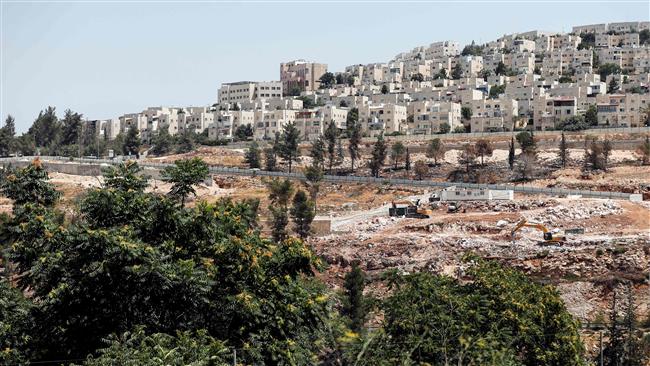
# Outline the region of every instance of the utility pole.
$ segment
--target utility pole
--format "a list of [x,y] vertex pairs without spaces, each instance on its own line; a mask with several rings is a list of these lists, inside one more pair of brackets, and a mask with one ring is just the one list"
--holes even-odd
[[237,364],[237,356],[236,349],[234,349],[233,352],[233,366],[236,366]]
[[600,347],[599,358],[599,365],[602,366],[603,366],[603,339],[602,328],[599,332],[600,336],[600,344],[599,349]]

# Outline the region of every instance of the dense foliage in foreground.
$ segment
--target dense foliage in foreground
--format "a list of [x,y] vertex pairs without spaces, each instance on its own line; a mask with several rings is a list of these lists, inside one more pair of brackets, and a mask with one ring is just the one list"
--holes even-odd
[[[57,206],[58,195],[38,161],[23,169],[5,171],[0,179],[1,193],[14,200],[13,215],[0,218],[4,270],[0,284],[0,361],[13,363],[59,360],[92,365],[231,364],[235,353],[240,364],[359,364],[440,364],[446,362],[467,365],[580,365],[581,346],[576,326],[554,289],[532,283],[521,273],[473,258],[465,283],[433,274],[390,275],[391,294],[383,302],[363,300],[363,276],[359,273],[347,280],[342,316],[335,310],[336,298],[312,275],[322,264],[302,241],[289,237],[276,242],[261,237],[257,227],[257,202],[234,202],[223,200],[186,209],[178,199],[145,192],[148,183],[136,163],[125,163],[106,171],[103,187],[89,191],[79,202],[77,211],[64,215]],[[367,332],[364,323],[369,304],[376,304],[374,312],[384,314],[381,329]]]

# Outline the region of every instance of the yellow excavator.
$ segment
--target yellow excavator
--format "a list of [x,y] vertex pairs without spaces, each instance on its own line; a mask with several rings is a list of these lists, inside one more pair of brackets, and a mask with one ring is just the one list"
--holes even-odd
[[433,211],[429,209],[421,208],[420,205],[420,201],[419,199],[414,203],[408,200],[402,200],[392,201],[392,207],[389,208],[389,216],[404,216],[408,218],[429,218],[433,216]]
[[511,237],[514,241],[514,236],[517,231],[524,227],[529,227],[534,228],[543,232],[543,238],[544,242],[551,243],[561,243],[566,241],[566,237],[562,234],[553,234],[547,227],[542,224],[538,223],[530,223],[525,219],[521,219],[516,225],[511,232]]

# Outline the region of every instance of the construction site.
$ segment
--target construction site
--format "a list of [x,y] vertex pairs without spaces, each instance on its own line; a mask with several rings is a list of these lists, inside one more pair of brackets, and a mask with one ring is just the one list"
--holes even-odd
[[[429,271],[459,278],[463,275],[465,254],[473,253],[518,269],[540,282],[555,285],[571,313],[582,322],[584,339],[589,352],[595,352],[597,328],[606,316],[612,287],[617,280],[630,280],[636,293],[638,317],[644,321],[650,316],[650,203],[647,199],[650,185],[650,166],[639,165],[632,143],[620,143],[612,153],[608,171],[585,175],[580,168],[583,151],[578,140],[570,150],[570,165],[565,168],[557,167],[557,151],[549,145],[538,152],[540,176],[524,183],[524,187],[609,192],[623,192],[621,198],[594,198],[586,194],[529,194],[514,189],[464,188],[447,180],[456,167],[459,150],[450,147],[439,164],[432,165],[426,181],[450,183],[445,187],[434,188],[408,185],[320,182],[312,237],[307,240],[328,265],[319,276],[334,289],[339,289],[351,263],[358,262],[370,278],[368,293],[381,297],[387,291],[381,280],[382,273],[393,268],[401,272]],[[233,199],[256,198],[260,200],[260,221],[268,215],[268,192],[261,176],[213,174],[211,180],[199,186],[190,206],[201,200],[213,201],[225,197]],[[141,159],[143,163],[170,163],[177,159],[199,156],[211,165],[245,168],[243,148],[204,147],[187,154]],[[64,194],[64,201],[70,204],[87,189],[101,185],[102,179],[98,174],[68,174],[50,168],[50,179]],[[490,183],[504,183],[507,179],[507,150],[497,148],[486,160],[483,172]],[[158,179],[151,169],[151,190],[165,194],[170,185]],[[408,178],[408,171],[388,168],[381,175],[390,178]],[[411,160],[426,159],[415,143]],[[9,200],[0,199],[0,211],[7,212],[11,208]],[[298,170],[310,163],[310,157],[301,157]],[[365,168],[361,168],[355,175],[363,175]],[[512,187],[521,187],[523,183],[514,183]],[[69,161],[69,166],[82,163]]]

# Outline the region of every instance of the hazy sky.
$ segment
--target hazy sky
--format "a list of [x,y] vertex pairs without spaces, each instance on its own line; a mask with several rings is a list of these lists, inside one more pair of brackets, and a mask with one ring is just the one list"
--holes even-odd
[[1,24],[2,56],[0,114],[3,122],[8,113],[15,116],[20,133],[28,128],[40,110],[52,104],[62,114],[67,108],[83,113],[88,119],[104,119],[161,105],[189,106],[214,104],[219,83],[243,80],[279,80],[279,62],[300,58],[327,63],[330,71],[338,71],[351,64],[387,61],[399,52],[440,40],[455,40],[462,43],[491,41],[502,34],[532,30],[570,31],[572,25],[619,21],[648,20],[650,9],[647,1],[631,1],[572,2],[561,1],[527,2],[377,2],[249,2],[245,3],[185,2],[69,2],[47,3],[7,2],[0,0],[2,9]]

